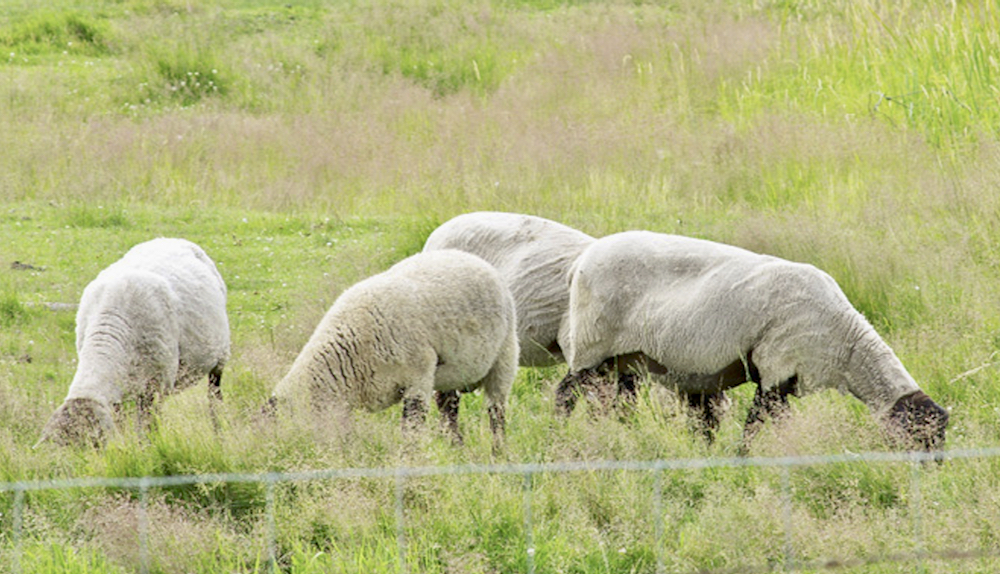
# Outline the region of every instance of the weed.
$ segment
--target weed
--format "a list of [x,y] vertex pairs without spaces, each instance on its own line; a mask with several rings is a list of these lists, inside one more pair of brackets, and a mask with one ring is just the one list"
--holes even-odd
[[11,329],[16,325],[22,324],[27,321],[29,314],[28,310],[14,293],[5,293],[0,299],[0,327],[7,329]]
[[208,50],[194,45],[179,43],[154,49],[151,58],[156,76],[144,82],[146,92],[140,95],[140,101],[148,100],[173,102],[181,106],[191,106],[208,97],[225,96],[231,85],[229,78],[232,74],[226,72],[221,61]]

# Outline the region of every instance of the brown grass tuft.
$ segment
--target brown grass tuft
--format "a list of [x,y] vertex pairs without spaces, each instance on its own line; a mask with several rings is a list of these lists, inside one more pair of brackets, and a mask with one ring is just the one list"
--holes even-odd
[[100,549],[110,561],[131,570],[138,571],[145,557],[153,570],[168,572],[193,571],[200,564],[211,563],[216,552],[223,547],[231,548],[232,554],[244,553],[252,556],[252,549],[248,547],[245,539],[241,539],[217,518],[203,511],[198,511],[165,502],[162,497],[151,497],[146,506],[147,547],[145,556],[140,546],[140,502],[124,495],[111,497],[89,509],[79,517],[78,526],[93,545]]

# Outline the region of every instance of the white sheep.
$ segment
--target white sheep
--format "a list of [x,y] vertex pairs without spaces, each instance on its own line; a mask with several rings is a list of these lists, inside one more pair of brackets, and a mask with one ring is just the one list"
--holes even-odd
[[568,280],[570,267],[580,253],[594,241],[593,237],[565,225],[536,216],[498,212],[473,212],[454,217],[437,228],[428,237],[422,250],[456,249],[477,255],[495,267],[513,295],[517,316],[520,365],[537,367],[550,366],[565,362],[558,337],[567,315],[569,295]]
[[599,239],[580,255],[572,272],[567,358],[572,372],[560,385],[559,394],[572,394],[575,384],[573,373],[615,360],[621,369],[639,363],[658,380],[684,393],[717,393],[751,380],[759,386],[744,429],[744,448],[767,417],[782,412],[789,394],[800,395],[832,387],[858,398],[896,434],[929,450],[942,447],[949,414],[924,394],[890,348],[848,300],[832,277],[817,268],[705,240],[632,230]]
[[125,400],[136,400],[140,419],[145,418],[157,396],[186,388],[207,374],[214,420],[214,403],[221,398],[221,374],[230,353],[230,334],[226,309],[226,286],[214,263],[198,245],[183,239],[159,238],[134,246],[120,259],[106,268],[84,289],[76,317],[76,342],[78,365],[65,400],[45,425],[40,442],[50,440],[60,445],[85,443],[100,446],[115,433],[114,411]]
[[[568,333],[569,277],[571,266],[582,251],[595,241],[594,237],[563,224],[537,216],[502,212],[473,212],[454,217],[434,230],[425,241],[424,252],[439,249],[456,249],[478,255],[498,269],[514,298],[517,315],[520,365],[528,367],[549,367],[565,362],[562,339]],[[611,396],[613,402],[628,404],[635,400],[637,378],[634,373],[622,371],[617,378],[617,390],[609,382],[609,373],[594,370],[577,375],[578,387],[587,387],[587,394],[599,397],[597,402],[605,402]],[[566,414],[570,408],[566,397],[557,397],[557,412]],[[457,396],[438,395],[438,402],[457,401]],[[700,397],[689,398],[693,404],[702,402]]]
[[[423,423],[433,391],[468,391],[483,387],[496,449],[501,444],[504,430],[505,405],[517,368],[516,320],[513,299],[494,268],[474,255],[451,249],[421,253],[402,260],[386,271],[359,282],[343,292],[327,312],[285,376],[275,387],[270,405],[289,404],[294,410],[361,408],[373,411],[382,410],[403,400],[403,426],[407,430]],[[457,442],[462,441],[457,422],[458,400],[438,404]]]

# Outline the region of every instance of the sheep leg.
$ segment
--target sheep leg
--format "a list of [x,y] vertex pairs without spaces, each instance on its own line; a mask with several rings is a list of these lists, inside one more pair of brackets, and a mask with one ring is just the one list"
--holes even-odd
[[627,412],[634,408],[637,402],[638,396],[638,391],[639,375],[632,372],[620,372],[618,376],[618,391],[615,400],[615,407]]
[[712,393],[692,393],[687,395],[687,402],[692,414],[696,419],[696,426],[710,446],[714,441],[715,435],[719,427],[721,416],[725,409],[726,398],[723,391]]
[[209,373],[208,384],[208,394],[210,415],[213,427],[217,434],[220,430],[220,425],[217,405],[222,403],[221,379],[222,373],[222,366],[218,365]]
[[598,376],[596,368],[591,368],[578,371],[569,371],[557,387],[555,395],[556,414],[568,417],[572,412],[579,397],[582,394],[585,387],[593,384],[592,378]]
[[428,406],[427,402],[423,397],[415,396],[405,397],[403,401],[402,428],[405,433],[411,433],[422,427],[425,421],[428,410]]
[[453,443],[457,446],[461,446],[464,441],[459,428],[458,419],[460,400],[459,392],[457,390],[445,392],[437,392],[435,396],[438,409],[441,416],[441,425],[449,431],[453,438]]
[[255,420],[267,420],[276,418],[279,404],[277,398],[271,395],[260,409],[257,415],[255,415]]
[[515,330],[512,325],[509,332],[498,350],[497,357],[489,371],[480,383],[484,391],[492,436],[492,447],[493,455],[497,456],[503,451],[505,440],[505,410],[509,394],[518,369],[518,358],[519,348]]
[[795,390],[796,379],[793,377],[767,391],[763,390],[762,386],[758,385],[744,428],[742,443],[739,450],[739,455],[746,455],[749,450],[749,446],[753,439],[759,432],[768,418],[779,418],[788,412],[788,395],[794,394]]
[[152,414],[158,393],[152,389],[158,386],[154,383],[150,388],[139,393],[136,398],[136,428],[137,434],[144,439],[146,431],[150,429],[152,420]]
[[555,400],[556,414],[564,416],[569,416],[574,409],[578,394],[578,390],[581,385],[582,372],[577,372],[569,371],[560,382],[557,387],[555,394]]
[[502,452],[503,448],[505,433],[505,406],[501,403],[493,403],[488,408],[488,412],[491,432],[493,437],[493,443],[492,450],[494,457]]

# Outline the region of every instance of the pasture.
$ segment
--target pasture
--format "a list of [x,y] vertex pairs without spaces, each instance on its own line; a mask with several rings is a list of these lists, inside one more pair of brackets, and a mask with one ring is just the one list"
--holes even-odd
[[[645,385],[635,410],[621,417],[579,407],[567,421],[554,416],[553,393],[565,368],[520,369],[508,406],[506,451],[494,458],[481,393],[462,397],[463,447],[453,447],[432,413],[414,449],[400,434],[400,409],[354,414],[349,429],[305,419],[264,426],[254,417],[338,293],[420,249],[431,230],[459,212],[497,210],[538,214],[597,236],[633,228],[692,235],[816,265],[832,275],[933,399],[951,411],[947,449],[992,448],[1000,443],[1000,9],[994,0],[953,3],[785,0],[636,1],[512,0],[389,0],[382,2],[291,0],[53,0],[0,2],[0,482],[69,478],[309,471],[314,469],[734,457],[752,390],[739,388],[714,444],[704,443],[671,393]],[[968,552],[972,558],[920,562],[924,572],[992,572],[1000,552],[1000,459],[970,459],[920,466],[920,514],[911,512],[913,468],[905,464],[837,464],[795,469],[713,468],[662,473],[659,537],[649,472],[599,471],[536,475],[533,485],[533,565],[537,572],[655,572],[659,556],[665,572],[781,570],[787,541],[780,509],[786,480],[796,529],[786,535],[799,561],[859,558],[851,572],[913,572],[917,565],[880,559],[922,550]],[[521,572],[527,566],[520,476],[412,477],[403,488],[407,527],[406,565],[398,564],[393,480],[362,478],[278,484],[273,493],[277,564],[267,563],[264,486],[252,483],[188,485],[150,489],[148,556],[141,556],[136,541],[138,499],[134,491],[109,487],[28,492],[14,544],[14,493],[0,492],[0,572],[25,572],[231,572]],[[32,448],[46,420],[63,399],[75,369],[73,310],[85,285],[132,245],[157,236],[182,236],[204,247],[228,284],[233,353],[222,379],[222,429],[213,431],[204,384],[162,400],[158,422],[144,434],[129,426],[103,451]],[[877,424],[858,400],[829,392],[792,400],[792,417],[766,427],[754,444],[754,456],[847,454],[890,449]]]

